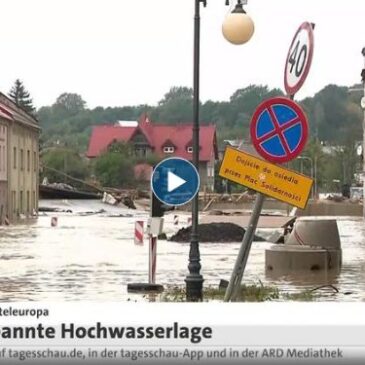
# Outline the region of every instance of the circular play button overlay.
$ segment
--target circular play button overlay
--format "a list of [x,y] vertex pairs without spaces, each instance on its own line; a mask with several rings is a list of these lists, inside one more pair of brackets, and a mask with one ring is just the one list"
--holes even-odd
[[168,158],[160,162],[154,169],[151,179],[151,187],[153,192],[161,202],[167,205],[176,206],[183,205],[192,200],[199,191],[200,183],[199,173],[193,164],[187,160],[180,158],[175,157],[171,158]]

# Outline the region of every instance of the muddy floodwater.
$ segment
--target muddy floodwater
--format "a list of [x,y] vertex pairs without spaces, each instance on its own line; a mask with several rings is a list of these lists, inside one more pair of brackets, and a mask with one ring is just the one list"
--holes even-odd
[[[8,227],[0,226],[0,301],[77,301],[81,300],[98,301],[146,300],[142,295],[127,294],[127,283],[148,282],[148,243],[140,246],[134,244],[134,225],[137,217],[144,221],[147,217],[146,213],[108,206],[98,202],[68,201],[42,201],[41,206],[55,206],[73,211],[69,213],[48,213],[31,222]],[[243,281],[250,284],[262,282],[266,284],[277,285],[281,290],[293,292],[314,288],[324,284],[332,284],[338,289],[339,294],[328,288],[320,290],[320,300],[335,301],[365,301],[365,231],[362,219],[355,217],[337,217],[343,252],[343,264],[341,273],[331,278],[320,274],[304,275],[298,277],[276,278],[266,277],[264,265],[264,251],[272,243],[262,242],[254,242]],[[200,244],[202,271],[206,286],[218,286],[220,279],[229,279],[241,243],[204,243]],[[184,286],[184,281],[187,271],[189,244],[159,241],[157,251],[157,283],[167,286],[172,285]],[[165,227],[169,235],[186,224],[188,215],[180,214],[180,227],[174,226],[172,214],[165,216]],[[58,227],[51,227],[51,219],[54,215],[58,217]],[[101,209],[106,211],[98,214],[89,214]],[[262,235],[270,233],[267,229],[261,231]]]

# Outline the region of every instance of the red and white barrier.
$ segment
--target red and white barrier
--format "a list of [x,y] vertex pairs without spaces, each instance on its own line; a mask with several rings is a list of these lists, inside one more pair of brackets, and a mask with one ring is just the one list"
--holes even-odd
[[144,222],[142,221],[136,221],[135,224],[135,229],[134,240],[135,244],[139,245],[143,245],[144,241]]
[[179,216],[178,215],[174,215],[174,221],[173,219],[174,225],[178,225],[179,223]]
[[156,268],[157,248],[157,237],[153,237],[151,234],[149,237],[149,284],[155,284],[156,280]]
[[52,217],[51,220],[51,227],[56,227],[58,224],[58,217]]

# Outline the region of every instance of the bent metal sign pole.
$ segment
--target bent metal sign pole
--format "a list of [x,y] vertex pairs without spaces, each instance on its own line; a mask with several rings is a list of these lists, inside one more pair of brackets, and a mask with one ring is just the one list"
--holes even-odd
[[[305,145],[308,135],[308,126],[306,118],[300,107],[292,101],[296,92],[302,87],[309,72],[313,56],[314,40],[313,32],[314,24],[304,22],[297,31],[290,46],[285,65],[284,78],[284,83],[287,94],[290,99],[284,98],[275,98],[268,100],[260,105],[253,116],[250,129],[252,141],[258,153],[263,157],[272,162],[281,163],[288,162],[300,154]],[[239,251],[229,284],[226,291],[224,301],[235,301],[238,295],[258,221],[265,197],[264,193],[269,194],[251,187],[258,192],[252,214]],[[245,181],[236,181],[240,174],[236,175],[236,180],[227,177],[223,162],[220,171],[220,176],[245,185]],[[265,180],[267,175],[262,174],[258,177]]]
[[[274,171],[279,168],[274,164],[264,165],[262,160],[253,157],[241,156],[229,160],[230,150],[226,150],[219,174],[221,176],[253,189],[258,192],[252,214],[242,242],[241,246],[229,284],[225,294],[225,301],[235,300],[239,292],[244,271],[246,266],[254,235],[263,205],[265,194],[283,200],[281,197],[295,197],[288,202],[297,206],[296,199],[300,196],[290,193],[295,184],[285,191],[285,182],[292,181],[298,183],[299,179],[294,177],[291,171],[281,168],[282,171]],[[304,113],[296,103],[288,98],[281,97],[268,99],[258,106],[252,118],[250,128],[252,143],[259,154],[271,162],[282,163],[288,162],[300,154],[304,147],[308,136],[308,124]],[[301,207],[305,207],[309,194],[306,199],[299,198],[303,203]],[[274,178],[278,178],[276,185],[272,183]]]
[[243,239],[231,278],[225,294],[225,301],[235,300],[239,292],[243,275],[247,262],[255,231],[262,208],[265,196],[266,195],[291,204],[292,205],[304,209],[309,198],[313,180],[305,176],[260,159],[233,148],[227,148],[222,163],[220,170],[219,175],[229,180],[250,188],[258,192],[249,224],[245,233]]

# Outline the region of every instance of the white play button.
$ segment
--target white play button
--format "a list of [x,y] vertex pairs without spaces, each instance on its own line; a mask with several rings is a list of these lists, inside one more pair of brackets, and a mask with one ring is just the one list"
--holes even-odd
[[181,206],[188,203],[190,201],[198,194],[200,185],[200,179],[198,171],[192,163],[184,159],[175,157],[177,158],[167,158],[156,165],[151,176],[151,188],[157,199],[167,206]]
[[167,179],[168,187],[168,192],[170,192],[178,188],[187,182],[187,181],[181,178],[175,174],[170,171],[168,171]]

